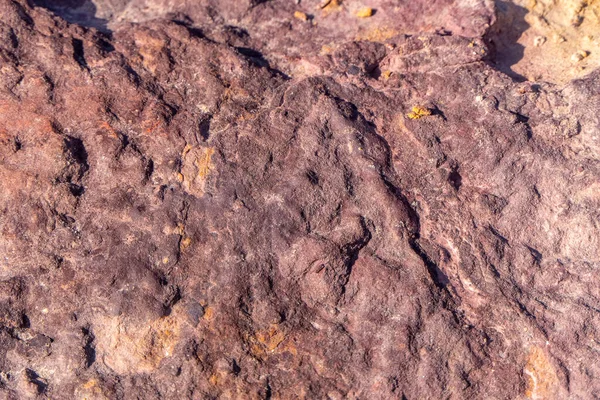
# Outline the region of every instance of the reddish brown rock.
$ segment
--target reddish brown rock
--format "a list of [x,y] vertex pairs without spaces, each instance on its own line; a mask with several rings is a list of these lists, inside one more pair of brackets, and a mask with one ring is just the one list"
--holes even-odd
[[[46,1],[0,0],[0,358],[1,398],[162,399],[248,398],[415,399],[432,398],[547,399],[591,399],[599,397],[600,310],[597,271],[600,264],[598,209],[600,198],[600,75],[596,68],[563,86],[506,76],[506,27],[490,2],[300,1],[112,1],[56,3]],[[371,17],[358,19],[355,12],[365,6],[374,9]],[[296,10],[307,14],[306,21],[293,17]]]

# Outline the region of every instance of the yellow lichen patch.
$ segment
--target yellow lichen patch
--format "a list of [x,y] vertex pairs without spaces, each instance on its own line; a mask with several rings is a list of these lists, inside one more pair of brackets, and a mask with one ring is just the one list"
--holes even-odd
[[391,76],[392,72],[388,70],[384,71],[383,71],[381,75],[384,80],[388,80]]
[[79,387],[75,391],[76,393],[75,398],[83,400],[103,400],[109,398],[104,395],[102,389],[98,385],[98,379],[91,379]]
[[408,118],[413,119],[419,119],[425,116],[429,116],[432,115],[432,111],[427,108],[420,106],[415,106],[411,109],[413,110],[407,114]]
[[185,156],[189,151],[193,149],[193,146],[189,145],[191,144],[186,144],[186,145],[183,150],[182,152],[182,156]]
[[356,38],[357,41],[363,40],[375,42],[383,42],[399,34],[397,30],[387,27],[372,27],[359,33]]
[[184,237],[181,241],[180,245],[180,249],[183,250],[184,250],[190,246],[192,241],[191,238],[187,237]]
[[340,0],[328,0],[320,6],[320,7],[322,11],[322,16],[324,16],[325,17],[334,12],[339,12],[342,8],[342,1]]
[[558,378],[554,368],[544,350],[534,345],[530,350],[527,362],[523,372],[528,376],[528,382],[525,396],[530,399],[552,399],[556,398],[558,386]]
[[304,21],[308,21],[308,19],[309,19],[307,14],[301,11],[295,11],[294,13],[294,17],[297,19]]
[[255,332],[254,335],[246,335],[246,341],[248,341],[250,353],[256,358],[261,359],[276,351],[279,353],[287,351],[295,355],[297,351],[294,345],[289,344],[282,344],[285,339],[285,334],[277,324],[273,324],[267,329]]
[[195,163],[198,169],[198,176],[202,179],[206,178],[211,168],[211,158],[214,153],[214,148],[207,148],[205,152],[201,156],[197,158]]
[[181,321],[178,308],[174,308],[171,314],[148,323],[130,322],[121,316],[104,318],[95,331],[97,341],[97,349],[106,364],[118,373],[146,373],[155,370],[164,358],[172,356],[179,337]]
[[256,336],[258,341],[264,346],[266,350],[270,352],[274,351],[285,338],[284,333],[279,329],[278,325],[273,324],[267,331],[257,332]]
[[355,13],[356,17],[361,18],[368,18],[372,16],[374,12],[372,8],[368,7],[364,7],[360,9]]
[[265,352],[263,348],[259,344],[255,343],[251,343],[250,346],[250,353],[255,357],[259,359],[260,359],[264,356]]
[[214,152],[214,148],[188,148],[187,145],[182,154],[183,166],[182,164],[181,172],[183,179],[182,184],[185,190],[194,195],[200,197],[204,195],[207,178],[213,167],[211,162]]
[[204,313],[203,318],[208,321],[210,321],[214,319],[214,309],[211,307],[205,307],[204,309]]
[[221,383],[222,379],[220,375],[221,374],[216,373],[214,374],[212,374],[209,378],[209,383],[215,386],[217,386]]
[[95,379],[91,379],[83,385],[82,386],[83,389],[90,389],[96,386],[97,386],[97,380]]

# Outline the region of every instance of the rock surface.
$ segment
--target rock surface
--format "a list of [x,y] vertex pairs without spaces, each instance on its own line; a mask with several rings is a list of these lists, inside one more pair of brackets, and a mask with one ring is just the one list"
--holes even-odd
[[[52,2],[47,0],[0,0],[0,397],[68,399],[290,399],[592,399],[600,397],[600,209],[600,71],[593,57],[566,79],[523,80],[519,62],[531,62],[514,51],[528,23],[516,4],[461,0],[345,2],[228,0],[120,0]],[[357,12],[368,5],[373,16],[358,19]]]

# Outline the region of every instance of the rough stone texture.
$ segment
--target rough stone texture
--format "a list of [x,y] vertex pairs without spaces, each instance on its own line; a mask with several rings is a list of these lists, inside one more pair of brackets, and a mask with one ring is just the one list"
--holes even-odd
[[[68,399],[290,399],[592,399],[600,397],[600,288],[597,276],[600,265],[600,71],[591,63],[586,74],[561,86],[545,81],[525,81],[505,74],[519,59],[511,49],[517,36],[504,21],[515,18],[514,7],[482,1],[332,1],[320,9],[318,1],[177,1],[155,0],[67,2],[0,0],[0,397]],[[372,18],[358,19],[355,11],[366,5],[376,9]],[[407,116],[415,105],[428,112]],[[294,10],[308,14],[308,21],[294,17]]]

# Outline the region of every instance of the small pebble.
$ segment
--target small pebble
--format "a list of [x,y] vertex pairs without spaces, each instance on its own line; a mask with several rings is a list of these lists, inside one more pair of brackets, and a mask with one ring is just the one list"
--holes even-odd
[[308,16],[306,13],[299,11],[295,11],[294,13],[294,17],[300,20],[304,21],[308,21]]
[[539,47],[543,45],[546,41],[547,40],[546,37],[542,36],[538,36],[534,38],[534,45],[535,47]]
[[577,27],[581,25],[583,21],[583,17],[579,15],[574,15],[570,22],[572,26]]
[[579,50],[571,56],[571,60],[574,62],[579,62],[588,57],[589,53],[588,51],[583,50]]
[[373,14],[373,9],[369,7],[363,7],[356,12],[356,16],[359,18],[368,18],[372,16]]

